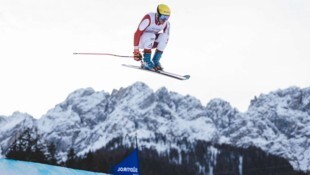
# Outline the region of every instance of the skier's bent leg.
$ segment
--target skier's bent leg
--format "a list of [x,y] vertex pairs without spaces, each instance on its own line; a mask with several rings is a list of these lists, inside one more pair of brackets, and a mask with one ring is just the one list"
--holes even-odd
[[160,60],[162,56],[163,52],[167,45],[169,38],[168,34],[164,33],[162,33],[158,35],[153,46],[157,48],[152,60],[154,64],[154,69],[157,70],[163,70],[163,68],[161,64],[160,65]]
[[155,43],[158,43],[156,48],[161,51],[164,51],[168,43],[169,38],[168,34],[164,33],[160,33],[162,34],[159,34],[155,41]]

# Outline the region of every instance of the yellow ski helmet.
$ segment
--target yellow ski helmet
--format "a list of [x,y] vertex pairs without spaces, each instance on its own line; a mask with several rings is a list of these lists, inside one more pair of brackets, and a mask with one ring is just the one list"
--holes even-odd
[[167,5],[163,4],[159,4],[157,7],[157,12],[159,15],[163,15],[170,16],[170,9]]

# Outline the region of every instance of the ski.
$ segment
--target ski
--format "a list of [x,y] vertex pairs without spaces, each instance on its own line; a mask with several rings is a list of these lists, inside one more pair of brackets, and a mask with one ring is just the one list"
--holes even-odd
[[166,76],[180,80],[188,80],[190,77],[190,75],[180,75],[176,74],[161,70],[156,71],[152,70],[143,69],[141,66],[137,66],[133,65],[122,64],[122,66],[130,68],[139,69],[137,70],[142,70],[150,72],[159,74],[165,76]]

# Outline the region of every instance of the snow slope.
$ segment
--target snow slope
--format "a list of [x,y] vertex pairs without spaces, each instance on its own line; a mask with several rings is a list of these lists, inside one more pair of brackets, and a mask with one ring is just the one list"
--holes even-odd
[[28,162],[11,160],[7,159],[0,159],[0,174],[3,175],[108,175],[103,173],[98,173],[72,169],[56,166],[47,165],[43,164]]

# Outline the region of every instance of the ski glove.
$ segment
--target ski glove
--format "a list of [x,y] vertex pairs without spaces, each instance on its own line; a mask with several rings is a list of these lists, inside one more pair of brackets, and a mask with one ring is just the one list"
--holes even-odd
[[134,59],[134,60],[139,61],[141,61],[142,57],[142,56],[139,50],[134,50],[133,54],[134,56],[133,55]]

